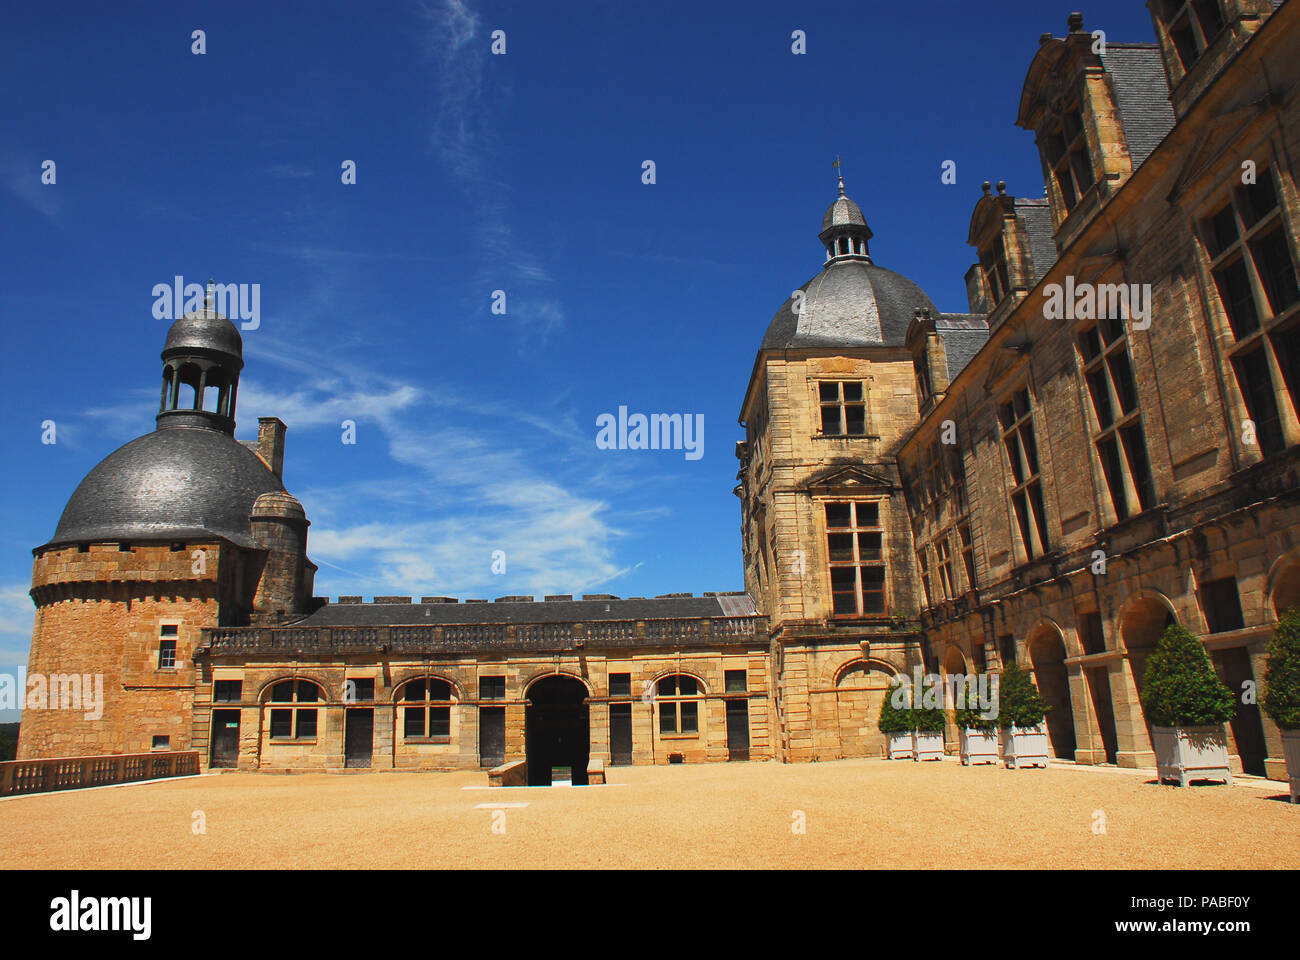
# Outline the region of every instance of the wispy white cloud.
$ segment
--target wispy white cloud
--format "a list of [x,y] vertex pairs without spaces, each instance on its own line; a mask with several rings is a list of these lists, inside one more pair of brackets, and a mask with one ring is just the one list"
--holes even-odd
[[266,173],[271,176],[283,179],[299,179],[314,176],[315,172],[312,168],[300,165],[287,163],[273,165],[266,168]]
[[[266,361],[303,373],[291,387],[276,386],[272,373],[241,383],[240,405],[244,421],[255,415],[278,415],[294,430],[337,429],[344,418],[357,422],[357,444],[341,449],[368,458],[363,479],[334,483],[318,474],[294,491],[312,519],[308,553],[320,563],[317,592],[477,595],[582,591],[625,575],[630,568],[617,562],[614,547],[624,532],[613,524],[611,503],[593,492],[582,461],[595,456],[592,434],[563,412],[550,416],[466,394],[439,382],[407,383],[352,359],[304,350],[281,352],[271,341],[257,341]],[[505,552],[505,575],[493,573],[495,550]],[[620,512],[620,520],[639,519]]]
[[62,208],[62,201],[57,182],[50,184],[42,184],[42,160],[27,156],[19,156],[13,153],[6,153],[0,159],[0,181],[21,201],[51,221],[57,221]]
[[513,286],[507,293],[516,303],[508,310],[517,327],[516,347],[522,355],[543,344],[566,327],[564,304],[553,294],[540,295],[535,288],[553,283],[553,277],[542,261],[516,239],[509,188],[491,173],[489,158],[500,152],[493,117],[505,96],[502,87],[495,87],[493,99],[484,96],[485,61],[488,45],[477,10],[465,0],[444,0],[420,5],[417,11],[426,25],[426,52],[434,63],[437,107],[431,137],[433,148],[467,196],[474,202],[476,238],[492,266],[480,273],[480,279],[500,289]]
[[27,664],[34,624],[34,606],[28,592],[30,584],[23,582],[0,585],[0,667]]

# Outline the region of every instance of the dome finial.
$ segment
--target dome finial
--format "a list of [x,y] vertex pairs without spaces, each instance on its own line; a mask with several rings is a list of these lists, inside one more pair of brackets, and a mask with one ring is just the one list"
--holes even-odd
[[845,197],[845,189],[842,174],[842,162],[838,154],[832,166],[837,171],[838,185],[838,193],[840,197]]

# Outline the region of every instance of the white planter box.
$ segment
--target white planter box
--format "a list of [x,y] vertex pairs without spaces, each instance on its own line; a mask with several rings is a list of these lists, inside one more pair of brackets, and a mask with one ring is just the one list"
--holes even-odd
[[969,729],[960,729],[960,760],[963,765],[997,764],[999,758],[999,740],[997,730],[985,731]]
[[913,731],[912,735],[914,752],[913,759],[917,761],[938,760],[943,759],[944,743],[942,731],[933,733]]
[[1028,767],[1041,767],[1046,768],[1049,764],[1048,740],[1045,726],[1041,724],[1035,727],[1029,728],[1014,726],[1002,731],[1001,757],[1009,769]]
[[913,742],[911,733],[886,734],[888,755],[888,759],[911,759],[913,755]]
[[1182,787],[1196,779],[1222,779],[1227,785],[1232,783],[1224,726],[1220,725],[1185,727],[1152,727],[1151,731],[1159,782],[1176,779]]
[[1282,730],[1283,749],[1289,780],[1291,801],[1295,803],[1300,802],[1300,729],[1295,730]]

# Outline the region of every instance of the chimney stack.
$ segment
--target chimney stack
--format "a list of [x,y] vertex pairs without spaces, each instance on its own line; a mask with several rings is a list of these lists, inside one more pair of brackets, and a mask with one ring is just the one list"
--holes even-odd
[[282,481],[283,460],[286,425],[277,417],[260,417],[259,421],[258,438],[256,452],[276,477]]

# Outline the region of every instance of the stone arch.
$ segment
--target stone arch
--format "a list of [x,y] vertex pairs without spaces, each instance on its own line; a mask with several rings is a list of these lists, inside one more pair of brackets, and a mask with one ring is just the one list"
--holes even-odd
[[571,677],[581,683],[586,688],[588,697],[592,696],[590,685],[584,678],[577,674],[564,670],[557,670],[553,667],[536,671],[525,680],[522,686],[524,698],[527,699],[531,687],[538,682],[548,677],[557,676]]
[[414,680],[426,679],[443,681],[450,685],[453,699],[457,701],[463,700],[465,695],[460,683],[451,677],[434,670],[408,669],[394,674],[391,686],[393,701],[400,700],[399,692],[406,684]]
[[881,705],[898,670],[894,665],[879,659],[858,657],[843,665],[836,675],[834,698],[840,757],[885,756],[887,742],[876,726]]
[[1065,662],[1067,654],[1063,631],[1053,620],[1043,620],[1030,631],[1026,647],[1033,676],[1042,697],[1050,707],[1046,716],[1048,736],[1054,755],[1060,759],[1073,760],[1077,746],[1068,672]]
[[1282,556],[1273,565],[1268,574],[1268,601],[1266,606],[1278,619],[1287,610],[1293,608],[1300,609],[1300,547]]
[[257,703],[264,704],[271,702],[269,698],[272,690],[276,684],[291,680],[298,680],[311,682],[321,690],[321,703],[338,702],[341,698],[341,690],[337,691],[340,696],[330,697],[331,684],[318,672],[309,670],[277,676],[263,683],[257,690]]
[[699,674],[689,670],[673,667],[656,672],[649,681],[657,691],[659,683],[663,680],[673,676],[682,676],[689,677],[695,680],[700,696],[708,696],[708,686]]

